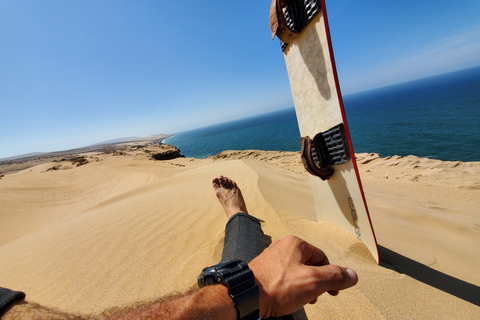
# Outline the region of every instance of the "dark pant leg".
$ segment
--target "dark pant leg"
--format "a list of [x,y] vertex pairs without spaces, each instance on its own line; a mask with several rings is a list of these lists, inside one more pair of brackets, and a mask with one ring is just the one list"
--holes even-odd
[[237,213],[230,218],[226,224],[225,233],[224,246],[222,256],[222,260],[225,261],[237,258],[243,260],[248,263],[261,253],[269,245],[261,228],[260,221],[255,217],[242,213]]

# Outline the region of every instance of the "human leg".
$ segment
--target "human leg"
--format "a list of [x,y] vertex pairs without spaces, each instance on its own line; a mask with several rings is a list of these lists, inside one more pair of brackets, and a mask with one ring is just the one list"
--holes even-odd
[[225,232],[224,247],[222,255],[222,260],[224,261],[236,258],[242,259],[248,263],[263,251],[268,245],[258,219],[248,214],[248,211],[240,189],[234,181],[225,177],[221,176],[213,180],[213,185],[216,195],[223,207],[229,219],[226,225]]
[[227,223],[225,230],[224,247],[222,255],[222,260],[224,261],[236,258],[242,259],[248,263],[261,253],[269,245],[261,228],[260,221],[256,218],[245,213],[239,212],[232,216]]
[[[225,231],[224,246],[222,254],[222,261],[227,261],[236,258],[243,260],[248,263],[260,254],[269,244],[266,239],[261,227],[260,221],[256,218],[248,214],[245,202],[241,191],[233,180],[220,176],[212,181],[216,195],[223,207],[229,219],[226,225]],[[287,315],[280,317],[270,317],[269,320],[284,320],[307,319],[303,308],[298,312],[299,316]]]

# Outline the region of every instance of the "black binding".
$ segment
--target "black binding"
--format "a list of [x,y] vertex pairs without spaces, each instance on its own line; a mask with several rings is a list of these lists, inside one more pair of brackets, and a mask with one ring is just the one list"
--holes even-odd
[[319,177],[323,180],[328,180],[333,175],[334,171],[333,165],[337,165],[345,163],[351,159],[351,156],[344,126],[342,123],[324,132],[319,133],[312,139],[308,136],[300,138],[302,147],[301,156],[302,162],[306,170],[311,174]]

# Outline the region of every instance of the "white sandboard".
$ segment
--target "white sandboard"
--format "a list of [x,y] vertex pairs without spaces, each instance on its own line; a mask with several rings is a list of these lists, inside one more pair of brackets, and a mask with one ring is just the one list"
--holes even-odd
[[[301,136],[313,138],[319,133],[327,131],[335,126],[343,124],[344,130],[345,146],[351,157],[345,163],[331,166],[334,170],[334,174],[325,181],[314,175],[310,176],[311,183],[318,220],[328,222],[346,231],[361,240],[367,247],[376,261],[379,261],[377,245],[359,175],[349,134],[335,67],[324,3],[318,5],[318,12],[303,29],[291,34],[295,37],[282,37],[290,42],[284,45],[284,54],[300,131]],[[281,9],[282,4],[276,4],[286,17],[288,26],[288,8]],[[311,3],[312,1],[297,0],[297,6],[301,3]],[[313,1],[315,6],[320,1]],[[289,5],[294,5],[291,0]]]

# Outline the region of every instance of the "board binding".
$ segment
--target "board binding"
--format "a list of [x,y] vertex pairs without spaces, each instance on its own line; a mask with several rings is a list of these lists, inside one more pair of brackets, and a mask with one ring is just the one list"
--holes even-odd
[[339,165],[345,163],[351,159],[349,148],[344,125],[341,123],[326,131],[318,133],[312,140],[309,136],[301,137],[301,147],[302,145],[301,158],[302,162],[307,172],[324,180],[328,180],[335,173],[333,165]]

